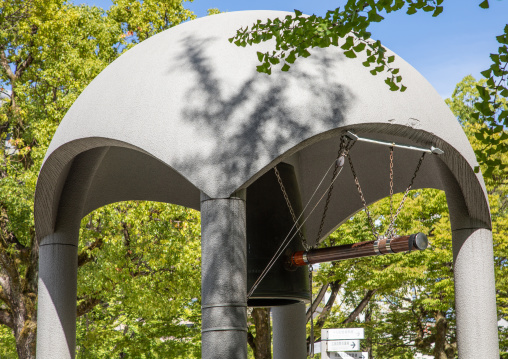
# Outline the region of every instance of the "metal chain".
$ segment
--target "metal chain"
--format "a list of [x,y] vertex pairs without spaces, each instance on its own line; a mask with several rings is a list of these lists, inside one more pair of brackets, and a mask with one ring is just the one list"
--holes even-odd
[[297,218],[295,214],[288,196],[284,186],[279,172],[276,165],[275,165],[274,169],[277,179],[282,191],[286,203],[291,215],[297,231],[298,231],[299,236],[306,251],[308,251],[310,248],[305,237],[302,232],[300,226],[298,226],[297,222]]
[[398,216],[401,211],[405,201],[416,177],[424,158],[426,153],[424,151],[422,155],[420,158],[416,168],[409,184],[407,188],[396,212],[385,234],[385,236],[390,233],[393,232],[393,228],[396,220]]
[[359,181],[352,162],[351,156],[348,153],[348,159],[354,179],[356,185],[366,214],[370,225],[373,236],[374,236],[376,240],[379,236],[376,230],[372,219],[366,203]]
[[342,136],[340,145],[335,163],[334,170],[331,179],[332,183],[329,188],[323,212],[319,229],[315,240],[315,244],[317,245],[321,236],[327,212],[333,189],[333,181],[337,175],[338,169],[340,165],[339,161],[341,156],[346,156],[350,148],[349,143],[346,137]]
[[313,298],[312,294],[313,282],[313,266],[309,264],[309,270],[310,292],[311,296],[310,301],[310,325],[311,323],[310,334],[309,355],[310,359],[314,357],[314,331],[313,310]]
[[[394,219],[393,212],[393,187],[394,183],[393,168],[394,151],[394,147],[392,145],[390,148],[390,223],[393,223]],[[392,238],[394,234],[392,229],[390,234],[390,238]]]

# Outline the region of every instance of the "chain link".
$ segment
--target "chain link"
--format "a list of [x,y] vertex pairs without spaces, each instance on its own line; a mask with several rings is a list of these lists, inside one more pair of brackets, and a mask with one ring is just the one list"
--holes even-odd
[[350,166],[354,179],[356,185],[366,214],[370,225],[373,236],[377,239],[379,235],[378,234],[376,230],[371,216],[366,203],[357,175],[354,168],[352,160],[350,155],[347,155]]
[[420,168],[426,153],[424,151],[422,155],[420,158],[416,168],[409,184],[407,188],[396,212],[385,234],[386,237],[389,233],[393,233],[393,228],[396,220],[401,211],[408,194],[412,187],[414,181]]
[[295,223],[296,229],[297,230],[302,243],[306,251],[310,249],[310,247],[308,244],[306,239],[301,230],[301,226],[298,226],[297,219],[286,191],[284,186],[279,172],[276,166],[274,168],[275,174],[282,191],[285,200],[289,210],[294,223]]
[[[393,210],[393,187],[394,183],[393,168],[394,151],[394,147],[390,146],[390,223],[393,223],[394,219]],[[394,234],[392,229],[391,233],[388,233],[392,236],[389,238],[392,238]]]
[[335,163],[335,165],[331,180],[331,184],[329,188],[322,216],[320,225],[315,241],[316,245],[318,244],[322,233],[327,212],[333,189],[333,185],[334,181],[337,175],[338,169],[340,165],[339,161],[341,156],[346,156],[352,146],[350,148],[348,140],[345,136],[342,136],[340,145]]

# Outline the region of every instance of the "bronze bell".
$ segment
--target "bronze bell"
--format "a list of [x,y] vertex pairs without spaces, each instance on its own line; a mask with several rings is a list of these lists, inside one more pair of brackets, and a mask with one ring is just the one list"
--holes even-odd
[[[247,223],[247,291],[251,289],[254,283],[279,248],[293,226],[294,222],[274,170],[270,170],[248,187],[246,207]],[[268,307],[294,304],[303,301],[308,302],[311,298],[307,266],[292,268],[286,264],[288,255],[304,249],[300,236],[296,234],[281,256],[275,263],[248,300],[248,307]],[[294,167],[285,163],[279,163],[277,168],[287,195],[297,218],[302,211],[302,206],[299,189]],[[303,215],[299,220],[301,225],[303,219]],[[301,234],[305,235],[303,227]]]

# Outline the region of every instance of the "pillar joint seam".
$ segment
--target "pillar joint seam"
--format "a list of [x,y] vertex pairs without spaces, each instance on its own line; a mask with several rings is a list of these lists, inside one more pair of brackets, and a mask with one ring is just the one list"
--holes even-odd
[[485,229],[491,231],[492,231],[492,228],[486,227],[466,227],[462,228],[452,229],[452,232],[467,230],[472,230]]
[[77,245],[66,243],[48,243],[46,244],[40,244],[39,247],[55,245],[62,245],[67,246],[78,247]]
[[200,203],[203,203],[208,201],[223,200],[237,200],[245,202],[246,200],[242,198],[238,197],[229,197],[225,198],[209,198],[200,200]]
[[211,328],[202,329],[201,331],[202,333],[220,331],[241,331],[248,332],[248,328],[244,327],[213,327]]
[[202,305],[201,307],[202,309],[206,309],[218,307],[247,307],[247,303],[245,302],[241,302],[239,303],[224,303],[212,304]]

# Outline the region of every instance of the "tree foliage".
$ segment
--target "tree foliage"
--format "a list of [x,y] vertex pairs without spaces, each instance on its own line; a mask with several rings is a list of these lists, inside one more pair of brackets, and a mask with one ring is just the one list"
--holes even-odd
[[[78,306],[93,300],[98,304],[78,319],[78,358],[105,358],[118,357],[151,358],[161,357],[184,358],[200,357],[200,224],[198,212],[173,205],[145,202],[131,202],[102,207],[83,219],[83,226],[80,234],[82,258],[91,258],[78,272]],[[86,248],[95,243],[99,244],[91,251],[84,252]]]
[[380,73],[387,73],[385,81],[392,91],[405,91],[406,87],[401,83],[402,79],[398,68],[393,67],[394,55],[388,53],[379,40],[372,40],[369,26],[384,19],[383,14],[405,9],[408,14],[413,14],[419,11],[432,12],[433,16],[439,15],[443,10],[442,4],[443,0],[396,0],[380,1],[348,0],[343,9],[339,7],[321,16],[314,15],[304,16],[301,11],[295,10],[295,15],[288,15],[283,19],[269,19],[265,22],[259,20],[250,27],[239,29],[236,35],[228,40],[239,46],[246,46],[273,39],[275,40],[275,50],[263,53],[258,52],[258,58],[261,63],[256,69],[260,72],[270,74],[274,65],[282,63],[281,71],[288,71],[297,58],[311,56],[310,48],[319,47],[340,46],[344,51],[345,56],[352,59],[357,58],[360,53],[366,53],[362,62],[374,76]]
[[[109,10],[82,5],[78,6],[63,0],[1,0],[0,5],[0,140],[2,147],[0,163],[0,356],[30,358],[35,357],[38,244],[35,238],[32,207],[36,180],[45,153],[54,132],[67,110],[94,77],[128,48],[156,33],[194,17],[192,13],[184,8],[182,1],[139,1],[117,0]],[[143,352],[145,357],[164,356],[169,350],[190,357],[199,352],[196,341],[200,334],[186,322],[200,323],[195,315],[200,296],[191,284],[199,279],[199,270],[196,266],[199,256],[196,245],[199,235],[199,220],[195,213],[177,207],[158,204],[129,203],[110,206],[93,213],[83,225],[79,257],[79,281],[78,315],[84,316],[78,322],[80,353],[88,357],[110,357],[111,352],[123,357]],[[119,310],[122,306],[129,309],[128,313]]]

